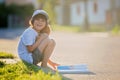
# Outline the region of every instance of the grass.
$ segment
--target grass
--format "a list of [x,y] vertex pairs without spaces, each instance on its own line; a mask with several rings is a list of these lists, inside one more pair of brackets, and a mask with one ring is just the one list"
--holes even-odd
[[4,65],[6,64],[2,61],[0,61],[0,67],[6,66]]
[[12,53],[0,52],[0,58],[11,58],[12,59],[16,57],[12,54]]
[[113,35],[120,35],[120,26],[119,25],[115,25],[115,28],[114,26],[111,32]]
[[45,73],[36,66],[31,64],[27,63],[20,61],[22,62],[15,63],[17,64],[6,64],[4,67],[0,68],[0,79],[3,80],[61,80],[62,79],[60,75],[57,73],[53,75],[50,73],[47,74]]
[[106,31],[105,27],[101,26],[91,26],[89,30],[87,31],[90,32],[105,32]]
[[90,30],[85,31],[85,29],[84,31],[82,26],[70,26],[56,25],[52,25],[52,29],[53,31],[57,31],[70,32],[105,32],[106,31],[105,27],[101,26],[103,27],[98,26],[100,27],[96,26],[92,26],[88,29]]
[[[62,80],[62,76],[57,73],[57,71],[55,74],[49,73],[51,72],[46,73],[43,71],[38,67],[32,64],[26,63],[28,62],[20,61],[14,64],[6,64],[5,62],[1,61],[0,62],[0,80]],[[7,55],[10,53],[0,52],[0,57],[1,55],[3,59],[3,57],[6,58],[12,58],[9,56],[12,56],[13,59],[13,55],[8,56],[10,55]],[[3,54],[5,55],[2,55]]]
[[57,31],[70,32],[80,32],[81,31],[80,27],[76,26],[66,26],[56,25],[52,25],[52,29],[53,31]]

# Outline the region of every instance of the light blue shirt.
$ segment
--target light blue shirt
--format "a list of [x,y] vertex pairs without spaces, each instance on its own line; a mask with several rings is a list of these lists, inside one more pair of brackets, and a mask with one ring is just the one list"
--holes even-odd
[[24,60],[29,63],[33,63],[32,53],[28,52],[27,47],[25,46],[29,45],[33,45],[35,42],[36,38],[38,35],[38,33],[32,28],[30,27],[26,29],[21,36],[18,44],[18,54],[21,59]]

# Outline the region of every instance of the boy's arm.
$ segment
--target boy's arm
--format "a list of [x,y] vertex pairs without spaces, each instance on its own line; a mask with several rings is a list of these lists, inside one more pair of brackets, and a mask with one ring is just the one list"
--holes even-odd
[[27,48],[28,52],[33,52],[39,45],[42,39],[41,40],[37,40],[33,45],[27,45]]
[[29,52],[33,52],[39,45],[43,39],[47,38],[49,36],[46,34],[41,34],[43,35],[39,35],[36,40],[36,42],[32,45],[27,45],[27,49]]

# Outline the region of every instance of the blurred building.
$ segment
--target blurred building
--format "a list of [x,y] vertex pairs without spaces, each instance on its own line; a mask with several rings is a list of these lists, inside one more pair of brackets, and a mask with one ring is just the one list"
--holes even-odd
[[5,0],[5,4],[8,5],[12,4],[12,3],[20,5],[33,4],[35,8],[38,8],[38,4],[37,0]]
[[4,3],[4,0],[0,0],[0,3]]
[[[27,26],[28,25],[28,21],[30,16],[27,17],[29,18],[23,19],[19,16],[14,14],[8,14],[7,16],[7,12],[5,13],[6,10],[3,10],[5,11],[0,13],[3,15],[0,16],[1,20],[3,19],[2,23],[1,21],[0,24],[0,28],[15,28],[19,26],[19,27],[22,26],[22,27],[26,25]],[[34,6],[35,9],[37,9],[39,5],[38,1],[37,3],[38,0],[0,0],[0,3],[4,5],[5,3],[5,6],[8,6],[12,4],[17,4],[19,6],[29,5],[29,4]],[[2,14],[3,13],[5,14]]]
[[57,20],[58,25],[59,24],[66,25],[79,25],[77,26],[85,24],[85,18],[87,19],[89,24],[109,24],[107,25],[116,24],[120,24],[120,0],[60,0],[60,4],[57,6],[56,7]]

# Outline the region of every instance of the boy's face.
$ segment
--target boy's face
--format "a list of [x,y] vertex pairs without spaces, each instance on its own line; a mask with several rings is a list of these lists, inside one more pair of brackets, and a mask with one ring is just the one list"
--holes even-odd
[[34,20],[33,27],[37,32],[40,32],[46,25],[46,20],[41,18],[37,20]]

